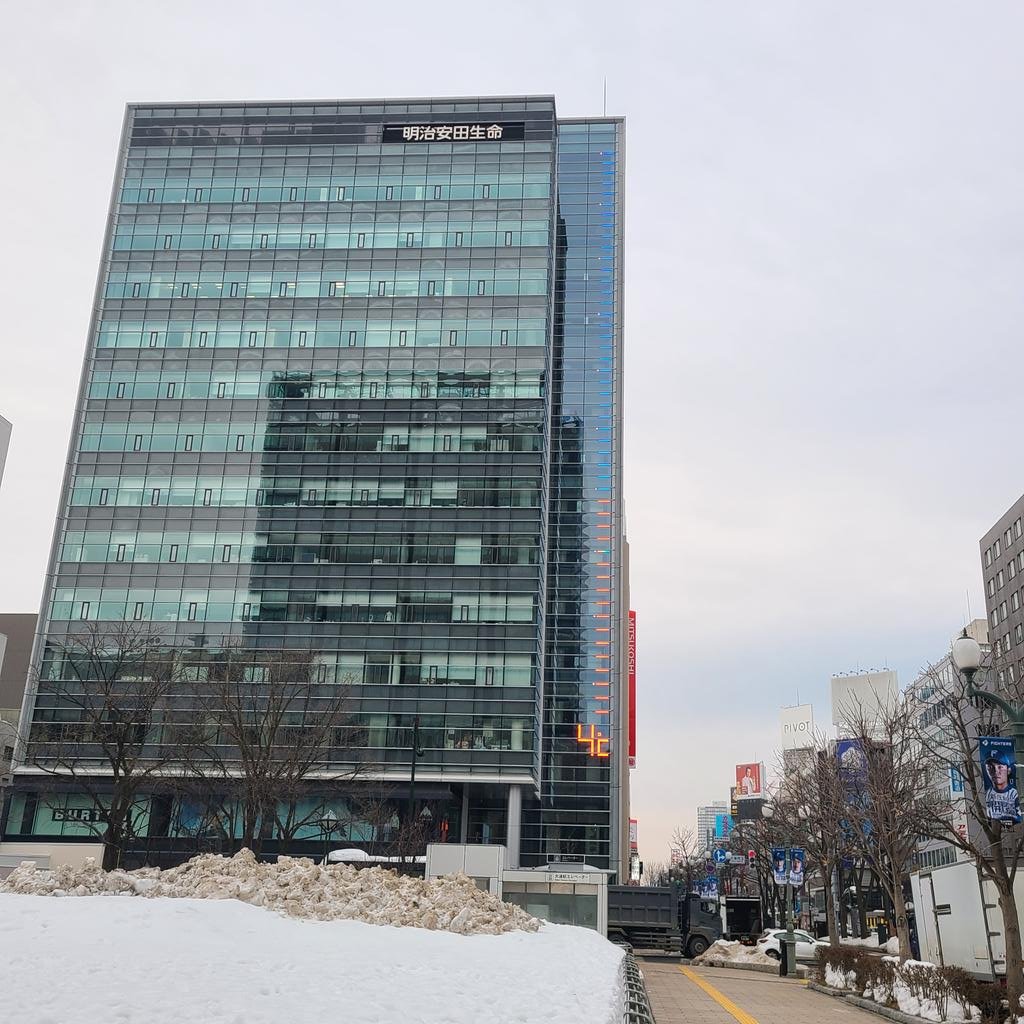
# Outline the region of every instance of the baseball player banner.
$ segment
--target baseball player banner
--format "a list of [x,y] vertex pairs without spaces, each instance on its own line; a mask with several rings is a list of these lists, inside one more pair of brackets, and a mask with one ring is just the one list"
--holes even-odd
[[771,853],[774,880],[777,885],[786,885],[788,880],[787,861],[787,850],[784,848],[772,848]]
[[1016,783],[1016,766],[1013,740],[1005,737],[979,737],[979,753],[985,790],[986,815],[990,820],[1016,824],[1021,822],[1020,802]]

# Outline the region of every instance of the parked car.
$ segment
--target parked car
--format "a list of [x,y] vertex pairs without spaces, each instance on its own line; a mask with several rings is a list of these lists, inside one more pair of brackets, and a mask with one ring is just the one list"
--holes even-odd
[[[781,959],[782,953],[782,946],[786,933],[785,929],[771,929],[765,931],[757,941],[757,949],[768,956],[777,959]],[[795,953],[798,960],[815,960],[817,948],[828,944],[815,939],[806,931],[795,929],[794,934],[796,941]]]

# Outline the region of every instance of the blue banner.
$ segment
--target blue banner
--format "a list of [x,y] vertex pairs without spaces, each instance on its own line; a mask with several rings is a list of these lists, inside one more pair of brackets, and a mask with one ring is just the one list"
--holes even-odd
[[1019,824],[1021,817],[1019,798],[1016,783],[1016,768],[1014,747],[1012,739],[1003,737],[979,737],[979,754],[985,790],[986,813],[990,820]]
[[784,848],[772,848],[771,853],[774,881],[779,885],[786,885],[788,880],[787,861],[787,850]]
[[801,887],[804,881],[805,865],[805,854],[803,849],[799,848],[792,848],[790,852],[790,867],[789,878],[790,884],[794,887]]

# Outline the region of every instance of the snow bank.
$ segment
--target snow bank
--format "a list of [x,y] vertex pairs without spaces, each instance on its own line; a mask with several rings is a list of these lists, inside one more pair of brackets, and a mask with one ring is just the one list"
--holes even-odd
[[233,899],[273,910],[290,917],[320,920],[354,920],[369,924],[405,926],[467,934],[499,934],[512,931],[537,931],[540,922],[519,908],[481,890],[464,874],[426,881],[378,867],[359,869],[343,864],[324,866],[307,859],[279,858],[276,863],[260,863],[248,849],[230,858],[209,854],[198,856],[175,868],[103,872],[91,858],[79,869],[64,864],[52,870],[37,870],[33,862],[24,862],[0,884],[0,893],[77,897],[104,894],[119,894],[158,897],[214,899]]
[[300,920],[266,913],[233,900],[80,898],[52,899],[0,894],[0,984],[4,1019],[29,1024],[182,1024],[183,1020],[212,1024],[312,1024],[333,1021],[358,1024],[618,1024],[622,1014],[621,951],[592,930],[546,924],[535,932],[522,930],[470,936],[413,928],[374,927],[357,921]]
[[753,946],[747,946],[738,941],[717,940],[702,954],[693,959],[694,964],[711,964],[725,961],[755,964],[778,966],[778,962],[765,954]]

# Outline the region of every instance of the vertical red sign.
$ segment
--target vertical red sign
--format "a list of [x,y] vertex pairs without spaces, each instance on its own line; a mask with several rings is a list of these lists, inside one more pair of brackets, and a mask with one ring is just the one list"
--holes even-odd
[[630,609],[628,620],[628,706],[629,712],[628,757],[629,768],[636,767],[636,612]]

